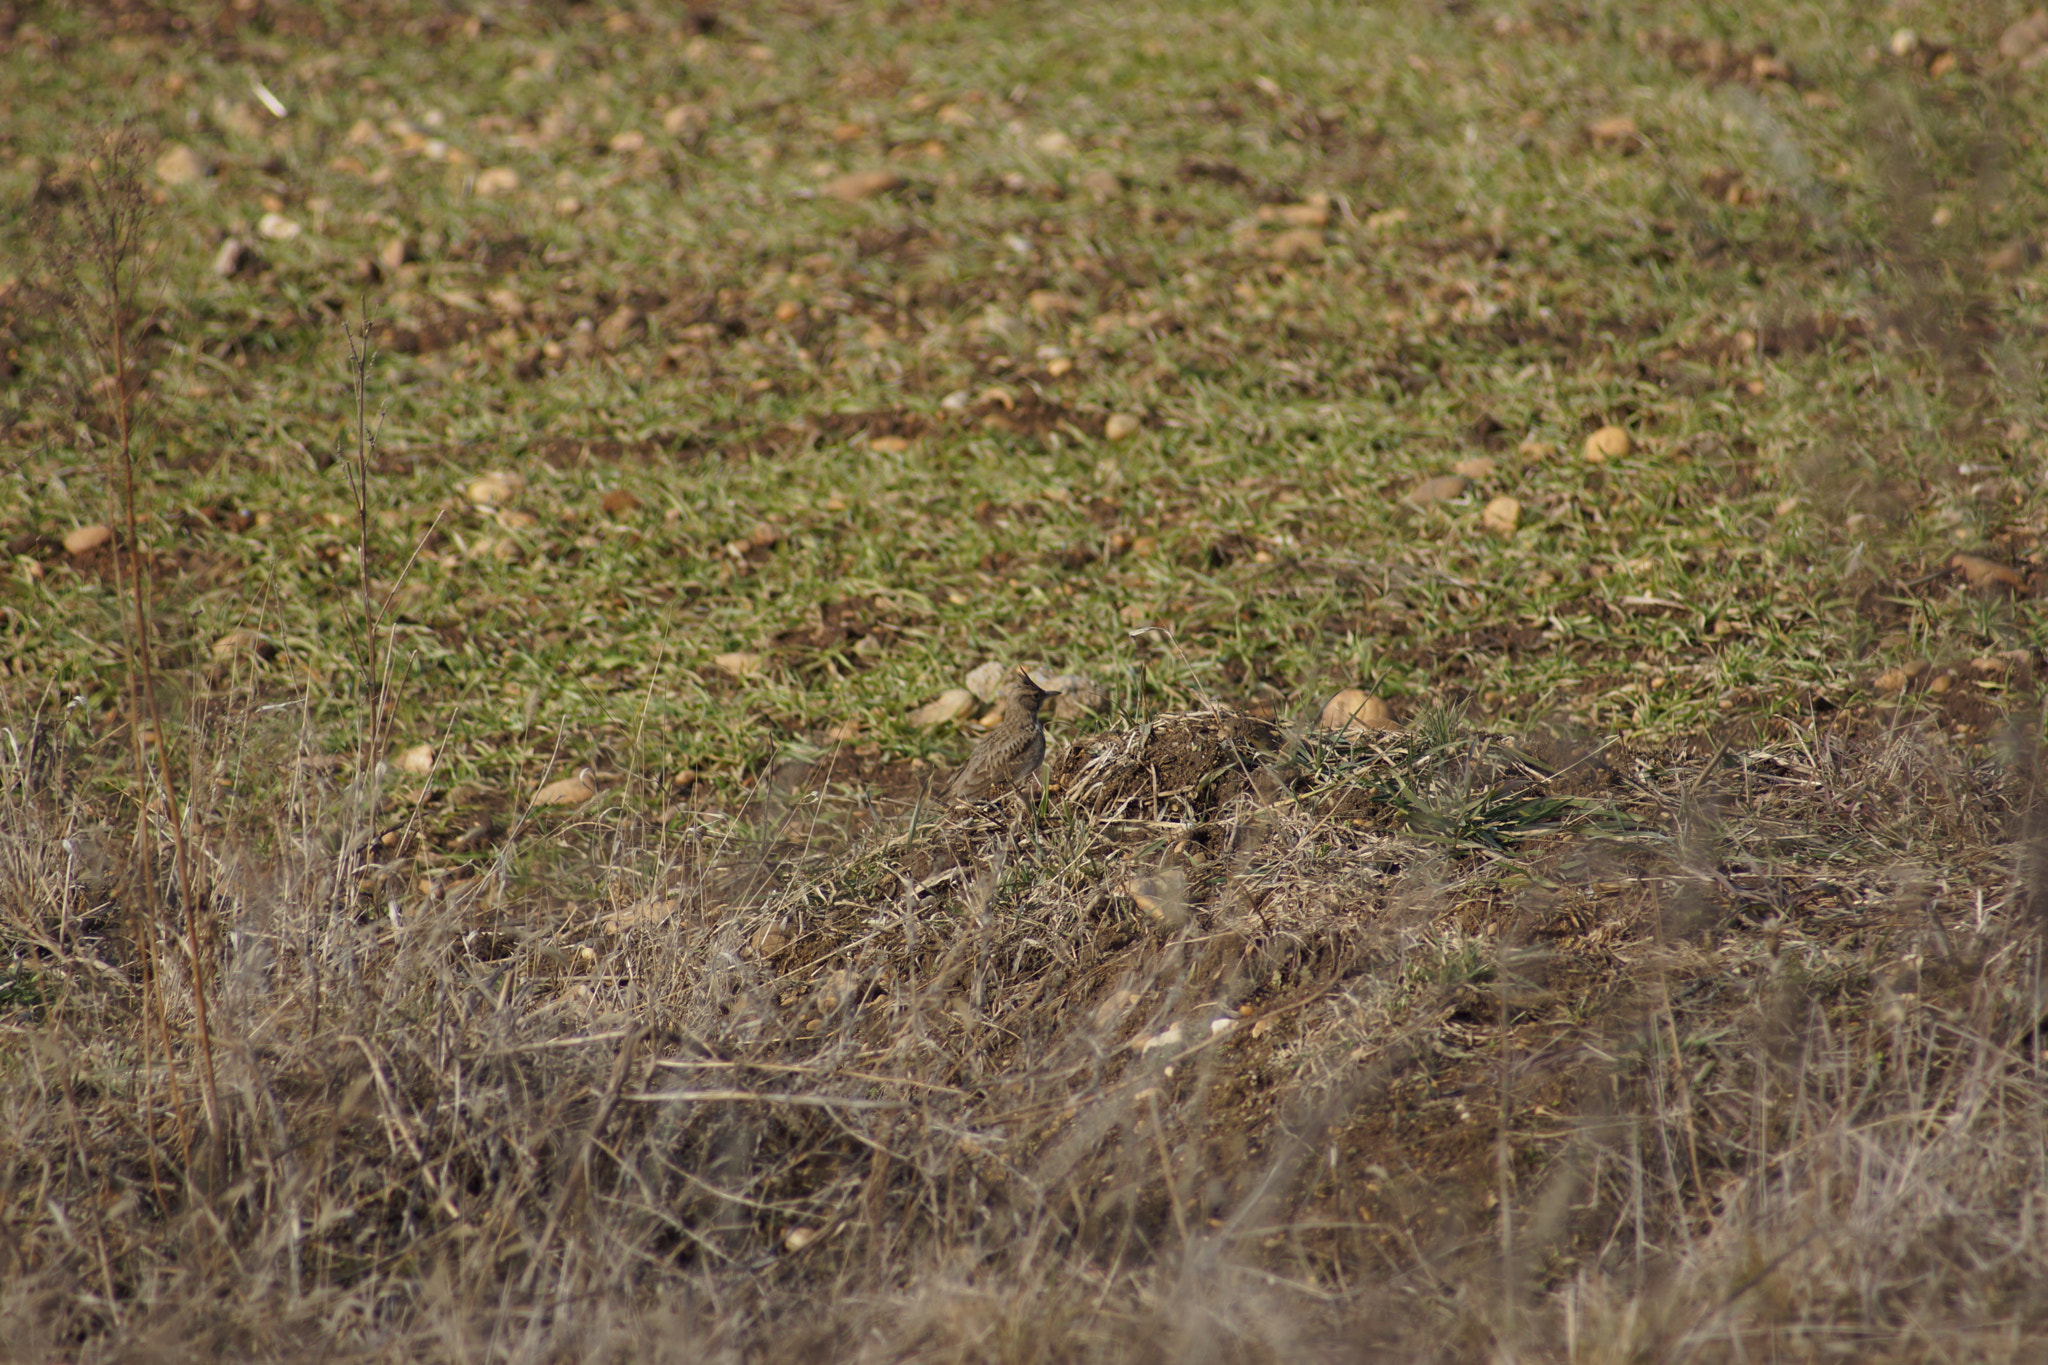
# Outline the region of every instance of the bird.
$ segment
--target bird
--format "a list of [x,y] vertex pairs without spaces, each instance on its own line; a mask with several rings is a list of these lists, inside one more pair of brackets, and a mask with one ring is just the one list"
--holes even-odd
[[948,788],[948,800],[961,805],[991,800],[1024,785],[1040,767],[1046,750],[1045,732],[1038,712],[1047,698],[1060,694],[1041,688],[1032,678],[1027,667],[1019,665],[1006,676],[997,696],[1003,706],[997,723],[976,741],[967,760]]

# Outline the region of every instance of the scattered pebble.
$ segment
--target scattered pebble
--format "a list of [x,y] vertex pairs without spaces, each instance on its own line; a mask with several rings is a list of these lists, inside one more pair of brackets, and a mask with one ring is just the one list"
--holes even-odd
[[192,148],[182,143],[170,143],[154,162],[154,173],[165,185],[182,186],[196,183],[212,174],[212,167],[208,161]]
[[1324,246],[1322,230],[1313,228],[1293,228],[1275,235],[1267,245],[1265,254],[1275,261],[1319,260],[1323,254]]
[[113,534],[110,528],[101,523],[77,528],[67,533],[62,542],[66,552],[74,556],[83,556],[109,542]]
[[253,255],[247,243],[236,237],[229,237],[220,244],[211,262],[211,271],[217,278],[228,279],[242,272],[253,261]]
[[1080,178],[1079,185],[1099,203],[1122,195],[1124,189],[1121,179],[1114,173],[1105,169],[1095,169],[1087,172]]
[[240,654],[246,653],[269,659],[274,653],[274,647],[258,632],[247,629],[236,629],[227,632],[212,643],[209,651],[216,662],[225,662]]
[[1627,456],[1632,448],[1632,442],[1627,432],[1621,427],[1609,425],[1599,428],[1586,438],[1583,449],[1585,460],[1594,463],[1602,463]]
[[893,171],[883,170],[873,170],[850,173],[840,176],[823,185],[824,194],[848,203],[860,202],[900,188],[904,183],[902,177]]
[[1009,669],[1000,662],[991,660],[978,666],[967,674],[964,681],[973,696],[984,702],[993,702]]
[[1177,928],[1186,923],[1189,916],[1185,892],[1185,872],[1175,867],[1151,876],[1134,877],[1125,882],[1123,889],[1142,913],[1168,928]]
[[2016,590],[2025,589],[2025,580],[2021,575],[2009,567],[1984,557],[1958,552],[1950,560],[1951,567],[1961,572],[1969,585],[1975,587],[2003,585]]
[[466,487],[465,494],[469,501],[482,508],[494,508],[510,503],[526,488],[526,480],[522,475],[511,471],[491,471],[473,480]]
[[1481,512],[1481,523],[1484,530],[1497,535],[1511,535],[1518,528],[1521,511],[1521,502],[1510,496],[1502,495],[1491,499]]
[[601,347],[609,351],[618,349],[643,321],[643,314],[637,309],[629,305],[620,305],[596,328],[596,338]]
[[490,167],[479,172],[474,183],[474,192],[481,197],[494,197],[513,193],[520,188],[521,181],[516,171],[508,167]]
[[714,656],[712,663],[719,669],[736,678],[745,679],[760,675],[765,662],[764,656],[754,652],[728,652]]
[[1454,499],[1464,492],[1470,481],[1464,477],[1457,475],[1444,475],[1425,480],[1409,492],[1406,501],[1418,506],[1425,506]]
[[909,713],[909,722],[925,729],[960,718],[977,706],[974,694],[965,688],[947,688],[934,700]]
[[1105,424],[1104,431],[1105,438],[1113,442],[1123,440],[1137,433],[1142,427],[1141,419],[1133,415],[1121,413],[1110,415]]
[[1616,115],[1592,121],[1585,125],[1586,134],[1596,147],[1606,147],[1633,146],[1642,140],[1639,128],[1631,117],[1624,115]]
[[422,775],[429,773],[433,769],[436,759],[436,748],[430,743],[420,743],[406,749],[397,758],[395,767],[404,772]]
[[585,766],[576,776],[555,781],[540,788],[533,797],[532,804],[537,806],[582,804],[597,794],[595,771]]
[[1338,692],[1324,707],[1317,723],[1317,728],[1355,733],[1398,729],[1387,703],[1359,689],[1351,688]]

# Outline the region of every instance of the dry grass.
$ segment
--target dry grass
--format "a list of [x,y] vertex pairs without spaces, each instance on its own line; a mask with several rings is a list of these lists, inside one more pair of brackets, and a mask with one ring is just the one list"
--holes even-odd
[[[1358,792],[1445,789],[1480,737],[1418,759],[1417,746],[1297,736],[1207,712],[1163,719],[1064,761],[1034,823],[929,826],[810,855],[765,816],[688,845],[632,844],[602,812],[527,827],[563,860],[544,888],[496,875],[422,898],[370,843],[336,844],[376,797],[302,769],[259,839],[232,808],[196,841],[219,966],[213,1020],[221,1118],[209,1132],[196,1097],[197,1033],[184,938],[136,916],[141,866],[75,780],[91,758],[54,728],[9,757],[1,816],[10,967],[4,1320],[16,1359],[135,1358],[156,1348],[252,1357],[987,1360],[1377,1358],[1629,1359],[2024,1358],[2043,1343],[2038,898],[2019,872],[2032,796],[2025,767],[1970,766],[1911,730],[1850,740],[1806,734],[1751,751],[1591,757],[1545,781],[1580,783],[1565,828],[1449,839],[1425,810],[1364,822],[1343,801]],[[165,1028],[152,1027],[135,968],[153,959]],[[201,769],[248,758],[229,740]]]

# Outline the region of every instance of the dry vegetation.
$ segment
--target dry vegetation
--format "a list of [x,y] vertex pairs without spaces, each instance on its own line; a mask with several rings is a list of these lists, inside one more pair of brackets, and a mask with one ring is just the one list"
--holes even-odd
[[[2029,127],[2048,24],[2016,12],[1696,16],[1541,5],[1371,15],[789,4],[757,15],[427,6],[159,8],[0,9],[0,101],[44,111],[6,132],[20,269],[0,287],[0,537],[0,1353],[11,1359],[1159,1361],[2028,1360],[2048,1347],[2047,797],[2042,715],[2041,157]],[[1042,792],[961,815],[928,800],[969,726],[913,713],[987,658],[1058,660],[1101,689],[1060,715]],[[1348,730],[1314,723],[1340,685],[1389,702]]]

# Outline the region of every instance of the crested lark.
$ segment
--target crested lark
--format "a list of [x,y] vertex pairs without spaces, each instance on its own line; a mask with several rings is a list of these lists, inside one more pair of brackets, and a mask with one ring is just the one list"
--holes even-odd
[[948,788],[948,799],[958,805],[994,799],[1026,783],[1043,761],[1047,741],[1038,711],[1046,699],[1059,694],[1041,689],[1031,678],[1028,669],[1020,665],[1006,677],[997,695],[1004,707],[999,721],[975,743],[966,762]]

